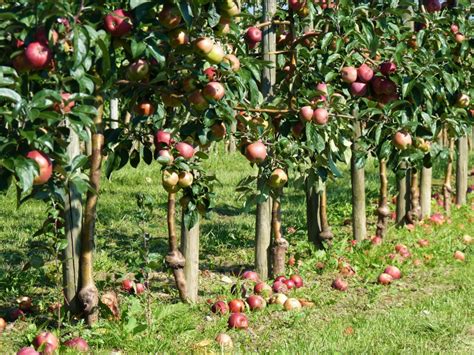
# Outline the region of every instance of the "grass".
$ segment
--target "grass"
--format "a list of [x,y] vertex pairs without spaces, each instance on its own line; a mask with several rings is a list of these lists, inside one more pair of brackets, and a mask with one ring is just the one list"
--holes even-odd
[[[210,220],[204,221],[201,228],[201,258],[200,303],[190,306],[179,304],[171,276],[162,261],[166,249],[166,196],[160,185],[160,169],[156,164],[135,170],[128,167],[114,174],[111,181],[104,181],[98,212],[95,268],[97,284],[101,292],[118,289],[120,281],[131,274],[140,280],[143,268],[143,233],[137,220],[136,193],[151,194],[156,201],[152,221],[143,227],[152,235],[150,247],[151,257],[157,260],[149,295],[151,303],[151,324],[147,326],[146,315],[147,296],[134,297],[119,293],[121,321],[112,321],[104,308],[101,313],[101,320],[90,330],[80,322],[64,322],[58,332],[63,340],[79,334],[88,341],[95,353],[106,353],[115,349],[127,353],[167,352],[172,353],[207,353],[220,350],[212,341],[218,333],[225,331],[232,336],[236,352],[314,353],[318,352],[367,353],[470,353],[474,352],[474,267],[472,246],[463,245],[461,238],[463,234],[474,235],[474,212],[471,208],[472,196],[467,206],[454,210],[449,222],[439,227],[424,223],[413,230],[390,228],[385,244],[375,248],[364,242],[352,248],[349,244],[350,228],[345,222],[351,215],[349,175],[329,184],[329,219],[335,235],[335,245],[326,252],[313,249],[306,241],[304,195],[289,187],[283,200],[283,223],[290,245],[289,254],[296,256],[296,266],[290,267],[289,273],[301,273],[307,286],[296,291],[295,296],[313,301],[315,306],[298,312],[285,312],[272,305],[262,312],[249,314],[250,326],[248,331],[227,330],[227,318],[210,314],[206,299],[230,298],[230,286],[223,277],[250,267],[253,261],[254,212],[245,213],[234,189],[240,179],[255,172],[239,153],[229,157],[219,149],[206,164],[210,171],[215,171],[222,185],[217,188],[217,207]],[[36,312],[10,326],[0,336],[1,353],[12,353],[22,346],[26,346],[40,329],[55,328],[55,317],[47,311],[49,305],[61,299],[59,265],[52,251],[38,248],[52,241],[45,236],[31,237],[43,221],[47,209],[41,203],[32,201],[16,210],[13,190],[0,199],[0,315],[15,305],[17,296],[27,295],[33,298]],[[349,292],[343,293],[332,290],[330,284],[337,274],[337,257],[346,257],[357,271],[357,275],[349,279]],[[367,169],[367,195],[370,232],[375,231],[375,211],[378,186],[376,167],[370,163]],[[388,287],[375,284],[376,277],[388,263],[394,263],[402,269],[404,277]],[[407,244],[413,256],[407,261],[392,261],[386,257],[400,241]],[[452,254],[457,249],[465,251],[466,259],[464,263],[454,261]],[[416,241],[421,238],[429,239],[430,245],[425,248],[418,247]],[[317,270],[314,265],[319,261],[325,264],[324,270]],[[422,265],[416,266],[411,262],[416,259],[422,260]],[[442,165],[434,174],[441,177]]]

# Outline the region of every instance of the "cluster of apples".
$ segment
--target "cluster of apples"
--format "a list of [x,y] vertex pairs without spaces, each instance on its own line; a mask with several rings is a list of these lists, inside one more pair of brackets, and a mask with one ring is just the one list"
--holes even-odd
[[298,275],[293,275],[287,279],[285,276],[280,276],[275,279],[272,286],[266,283],[261,281],[259,275],[255,272],[250,270],[245,272],[240,276],[244,280],[253,283],[253,294],[249,295],[245,301],[241,299],[233,299],[228,302],[220,300],[212,304],[211,309],[212,313],[223,315],[231,313],[228,322],[229,328],[240,329],[246,329],[249,325],[248,318],[244,313],[247,309],[251,311],[258,311],[264,309],[268,303],[281,305],[284,309],[288,311],[302,308],[305,303],[295,298],[290,298],[286,295],[293,289],[303,287],[303,279]]
[[320,95],[311,101],[311,105],[307,105],[300,108],[299,112],[299,116],[302,122],[312,122],[317,125],[323,126],[323,125],[327,124],[329,117],[329,113],[326,107],[328,91],[326,83],[319,83],[316,85],[316,89]]
[[378,283],[383,285],[387,285],[391,283],[394,280],[400,279],[402,275],[402,274],[399,268],[395,266],[391,265],[385,268],[384,272],[379,275],[378,278]]
[[138,295],[144,293],[146,289],[145,285],[143,283],[135,282],[134,280],[126,279],[122,281],[121,285],[121,289],[125,292],[126,292],[130,294],[134,294]]
[[357,68],[352,66],[344,67],[341,71],[342,80],[346,83],[350,84],[350,91],[353,96],[358,97],[367,96],[371,92],[377,101],[382,105],[383,105],[398,99],[397,84],[388,77],[397,71],[397,67],[395,63],[391,61],[385,61],[380,65],[378,70],[381,75],[377,75],[371,67],[365,63]]
[[[39,354],[48,355],[53,354],[57,352],[60,346],[60,342],[57,336],[50,332],[40,332],[34,339],[32,343],[33,347],[25,347],[21,349],[17,352],[17,355],[41,355]],[[80,337],[74,337],[61,344],[72,351],[79,352],[89,352],[89,346],[86,340]]]
[[180,142],[176,143],[171,137],[171,133],[164,130],[158,130],[155,134],[154,138],[158,160],[161,164],[170,167],[162,171],[162,184],[166,191],[170,193],[172,192],[176,192],[181,188],[185,188],[191,186],[194,180],[193,174],[189,171],[176,171],[173,167],[174,158],[173,151],[180,157],[186,160],[190,160],[194,157],[195,151],[194,147],[190,144],[185,142]]

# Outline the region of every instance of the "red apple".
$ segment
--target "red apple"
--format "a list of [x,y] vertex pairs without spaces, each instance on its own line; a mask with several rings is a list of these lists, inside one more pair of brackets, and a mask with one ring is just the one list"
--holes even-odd
[[329,114],[327,110],[323,108],[316,108],[318,109],[314,110],[313,117],[312,119],[315,124],[320,125],[325,125],[328,121]]
[[134,281],[126,279],[127,280],[123,280],[122,283],[121,288],[126,292],[132,293],[131,292],[133,291]]
[[139,81],[147,78],[149,73],[149,65],[147,61],[142,59],[139,59],[133,63],[128,67],[127,74],[129,80],[134,82],[138,82]]
[[59,341],[57,337],[52,333],[48,332],[42,332],[36,336],[33,341],[33,346],[34,346],[36,350],[42,350],[43,355],[44,354],[52,354],[58,349],[59,345]]
[[282,275],[278,276],[274,279],[275,283],[276,281],[280,281],[282,282],[286,280],[286,277]]
[[135,286],[134,290],[137,295],[140,294],[144,293],[146,289],[145,285],[141,283],[136,283]]
[[242,279],[249,280],[256,282],[259,282],[260,280],[258,273],[254,271],[248,270],[244,272],[243,272],[241,276]]
[[345,82],[350,84],[351,83],[355,82],[357,79],[357,69],[354,67],[345,67],[341,70],[342,80]]
[[248,320],[245,314],[239,313],[234,313],[229,317],[228,324],[229,328],[241,329],[245,329],[248,328]]
[[212,305],[211,310],[213,313],[224,314],[228,313],[229,311],[229,307],[227,303],[223,301],[218,301]]
[[262,41],[262,32],[259,28],[255,27],[252,27],[248,28],[245,35],[245,39],[248,45],[252,46]]
[[396,83],[389,79],[382,79],[381,83],[380,84],[380,90],[379,94],[382,94],[392,96],[396,94],[397,92],[397,88]]
[[78,352],[85,352],[89,351],[89,346],[87,342],[83,338],[79,337],[75,337],[66,341],[63,345],[66,347],[73,349]]
[[293,275],[289,278],[294,282],[296,288],[300,288],[303,287],[304,283],[302,277],[298,275]]
[[392,141],[394,146],[400,150],[404,150],[408,148],[408,147],[412,145],[412,139],[411,135],[407,132],[403,131],[398,131],[394,136]]
[[247,303],[249,306],[250,310],[254,311],[257,310],[261,310],[265,308],[266,307],[266,303],[263,297],[259,295],[252,295],[247,298]]
[[459,251],[455,251],[454,256],[455,259],[460,261],[464,261],[465,260],[465,256],[464,253],[458,250]]
[[26,157],[34,160],[37,164],[39,168],[39,175],[34,178],[33,183],[35,185],[39,185],[44,184],[49,181],[52,175],[53,169],[52,161],[46,154],[38,150],[34,150],[27,153]]
[[381,245],[383,241],[383,239],[379,236],[375,236],[371,238],[371,241],[372,245]]
[[402,275],[400,269],[397,267],[392,265],[385,268],[384,273],[389,275],[394,279],[400,279]]
[[52,57],[52,52],[49,47],[45,44],[41,42],[31,42],[28,46],[25,51],[25,57],[32,68],[37,69],[42,69],[46,67],[50,64]]
[[200,37],[194,41],[194,47],[199,54],[204,56],[211,52],[213,48],[214,44],[212,40],[206,37]]
[[269,296],[270,298],[273,293],[272,287],[264,282],[260,282],[256,284],[254,288],[254,293],[255,293],[262,296],[268,298]]
[[393,277],[390,275],[386,273],[381,273],[378,278],[378,282],[383,285],[387,285],[391,283],[393,281]]
[[40,353],[36,351],[33,347],[25,347],[21,349],[15,354],[20,355],[40,355]]
[[215,81],[217,74],[217,70],[216,68],[211,66],[207,68],[202,72],[206,75],[209,82]]
[[176,29],[169,34],[170,45],[172,48],[176,48],[189,44],[189,38],[188,34],[185,30],[181,29]]
[[169,146],[171,143],[171,135],[170,133],[163,130],[158,130],[155,134],[155,143],[156,145],[161,147],[162,145]]
[[244,301],[243,301],[239,299],[233,299],[235,300],[231,300],[228,304],[229,309],[231,313],[238,313],[245,312],[245,308],[246,309]]
[[19,319],[23,319],[22,320],[25,318],[25,314],[21,309],[17,308],[10,310],[7,315],[7,320],[11,322],[13,322]]
[[420,247],[428,247],[429,245],[429,241],[426,239],[419,239],[421,240],[417,240],[419,241],[417,242]]
[[214,138],[215,139],[219,140],[223,139],[226,135],[227,131],[227,129],[224,123],[222,122],[218,123],[215,123],[211,128],[212,135]]
[[107,32],[109,32],[112,36],[119,37],[124,36],[131,32],[133,26],[132,25],[131,18],[130,14],[122,9],[118,9],[107,15],[104,20],[105,24],[105,28]]
[[325,95],[329,95],[328,94],[327,84],[325,83],[318,83],[316,86],[316,90]]
[[187,93],[194,92],[192,91],[196,90],[196,84],[195,86],[196,81],[197,80],[192,77],[188,77],[184,79],[182,84],[183,90]]
[[385,61],[380,65],[379,69],[382,75],[388,76],[396,72],[397,68],[396,64],[393,62],[389,61]]
[[400,251],[404,250],[408,250],[408,248],[403,244],[397,244],[395,247],[395,251],[399,253]]
[[288,298],[285,302],[283,306],[286,311],[297,310],[302,308],[301,302],[298,299],[294,298]]
[[285,281],[274,281],[273,286],[272,285],[273,292],[278,293],[287,293],[288,291],[288,286],[283,282]]
[[71,100],[70,101],[71,94],[69,93],[61,93],[61,97],[62,99],[61,103],[55,103],[53,107],[55,111],[61,113],[65,114],[71,112],[72,109],[75,105],[75,101]]
[[181,22],[182,19],[179,10],[174,6],[168,5],[166,4],[158,15],[158,17],[160,24],[164,27],[168,29],[173,29],[177,27]]
[[439,0],[424,0],[423,3],[424,6],[427,12],[430,13],[436,12],[441,10],[441,4]]
[[212,100],[218,101],[222,99],[224,97],[225,93],[225,89],[223,85],[221,83],[217,82],[211,82],[206,85],[202,91],[202,93],[205,99],[209,101]]
[[450,27],[450,31],[454,34],[458,33],[459,32],[459,28],[458,25],[454,24],[453,23]]
[[287,279],[282,282],[287,286],[288,290],[290,290],[294,288],[296,288],[296,286],[293,280],[289,279]]
[[357,70],[357,80],[359,80],[361,82],[366,83],[370,81],[373,77],[374,73],[372,69],[367,65],[364,62]]
[[258,141],[248,145],[245,150],[245,154],[247,159],[252,163],[256,163],[257,164],[261,163],[266,159],[267,155],[267,150],[265,144],[259,141]]
[[334,280],[331,286],[335,289],[341,291],[346,291],[348,288],[348,283],[344,280],[340,278],[338,278]]
[[304,106],[300,108],[299,113],[299,117],[300,117],[302,121],[310,122],[311,121],[313,117],[314,111],[311,106]]
[[367,84],[362,82],[353,82],[350,87],[350,91],[353,96],[362,97],[360,96],[365,96],[367,93]]
[[189,144],[184,142],[180,142],[175,145],[175,148],[180,156],[187,160],[191,159],[193,157],[195,152],[193,147]]
[[197,90],[196,90],[189,95],[188,99],[191,105],[194,109],[198,111],[202,111],[206,110],[209,106],[209,102],[206,100],[201,91]]
[[134,110],[137,115],[142,116],[149,116],[153,115],[155,111],[155,107],[154,106],[151,102],[147,101],[142,101],[134,107]]
[[291,9],[296,12],[301,10],[302,9],[306,6],[306,0],[288,0],[288,4]]
[[231,54],[226,54],[223,61],[229,65],[232,71],[236,72],[239,71],[240,67],[240,61],[235,55]]

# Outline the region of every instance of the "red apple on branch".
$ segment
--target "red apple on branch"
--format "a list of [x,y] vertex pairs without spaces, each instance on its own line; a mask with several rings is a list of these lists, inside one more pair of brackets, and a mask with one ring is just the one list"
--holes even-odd
[[106,16],[104,20],[105,26],[106,31],[110,33],[112,36],[119,37],[124,36],[130,33],[132,29],[132,25],[131,18],[130,14],[122,9],[117,9],[111,13]]
[[39,168],[39,175],[34,178],[33,183],[35,185],[41,185],[47,183],[52,176],[53,168],[52,162],[50,158],[43,152],[36,150],[34,150],[27,153],[26,157],[34,160],[37,164]]
[[39,42],[33,42],[28,45],[25,51],[25,57],[28,62],[32,68],[37,69],[42,69],[46,67],[50,64],[52,57],[52,52],[46,43]]

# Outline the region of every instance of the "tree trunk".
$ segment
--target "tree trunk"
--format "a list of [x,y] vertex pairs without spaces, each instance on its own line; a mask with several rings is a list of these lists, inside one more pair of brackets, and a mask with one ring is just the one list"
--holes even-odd
[[177,288],[179,292],[180,298],[183,302],[187,302],[186,280],[184,271],[185,263],[185,259],[178,247],[175,224],[175,215],[176,193],[172,192],[168,192],[168,203],[167,216],[169,243],[169,252],[165,259],[168,265],[173,271],[174,276]]
[[410,206],[410,210],[407,215],[408,222],[412,224],[416,224],[420,220],[421,216],[421,209],[419,200],[420,198],[418,175],[418,171],[413,168],[411,171],[411,175]]
[[451,195],[452,191],[451,182],[452,174],[452,170],[454,151],[454,139],[449,139],[449,154],[448,163],[446,167],[444,184],[443,186],[444,209],[449,216],[451,209]]
[[228,153],[234,153],[236,150],[236,141],[235,137],[236,129],[236,122],[233,122],[230,128],[230,130],[231,130],[227,146],[227,149]]
[[431,213],[431,200],[432,178],[432,168],[423,167],[421,173],[420,193],[421,199],[420,197],[421,203],[421,214],[422,218],[430,217]]
[[467,200],[468,176],[468,161],[469,157],[467,140],[467,136],[463,136],[458,139],[457,144],[458,152],[456,168],[456,204],[461,205],[465,205]]
[[410,193],[410,174],[409,170],[406,170],[406,175],[398,180],[398,192],[396,210],[396,221],[398,226],[403,226],[406,222],[406,217],[409,209]]
[[119,126],[119,121],[118,123],[119,117],[119,100],[116,98],[114,98],[110,100],[110,115],[111,119],[110,124],[110,128],[115,129],[117,129]]
[[256,233],[255,256],[255,268],[261,279],[266,280],[269,276],[271,268],[271,228],[269,228],[271,224],[271,197],[267,201],[257,204],[256,219]]
[[307,224],[308,238],[309,242],[313,243],[318,249],[322,249],[323,247],[321,240],[319,236],[321,231],[319,208],[320,197],[316,187],[311,185],[307,182],[305,187],[306,191],[306,218]]
[[279,196],[275,196],[272,200],[273,200],[272,207],[272,228],[274,237],[272,250],[273,254],[273,261],[272,274],[274,278],[279,275],[285,275],[285,270],[286,252],[289,246],[287,241],[282,237],[281,224],[281,206],[280,199],[281,193]]
[[[270,197],[267,201],[257,204],[256,227],[255,267],[260,276],[264,280],[268,277],[270,258],[269,259],[271,234],[271,218],[270,214],[271,208],[271,200]],[[273,63],[273,65],[264,67],[262,71],[261,91],[264,99],[269,100],[273,94],[273,89],[276,79],[276,57],[275,53],[276,47],[276,33],[274,25],[263,28],[263,59],[268,62]],[[263,0],[263,22],[270,21],[273,17],[276,11],[276,0]]]
[[81,243],[82,247],[81,254],[81,290],[79,294],[79,298],[83,308],[84,316],[88,325],[91,325],[97,321],[98,317],[98,292],[93,279],[93,258],[96,214],[96,210],[100,185],[102,157],[102,150],[104,142],[103,127],[103,99],[99,96],[97,99],[99,105],[98,109],[98,113],[94,121],[95,127],[95,131],[92,136],[92,150],[90,158],[91,165],[90,170],[90,184],[94,192],[88,191],[84,216],[84,224]]
[[324,185],[323,189],[320,193],[320,204],[319,208],[321,225],[321,229],[320,238],[321,240],[329,245],[333,244],[332,243],[333,234],[329,225],[327,215],[327,192],[326,185]]
[[199,247],[200,227],[199,220],[189,231],[186,227],[184,221],[184,210],[183,212],[181,221],[181,251],[185,259],[184,272],[186,283],[187,300],[194,303],[198,301],[199,277]]
[[[67,246],[63,251],[62,257],[63,271],[63,284],[66,308],[72,314],[78,314],[81,308],[77,297],[80,289],[80,267],[81,245],[82,215],[82,196],[77,190],[75,186],[69,183],[66,189],[66,195],[64,209],[63,213],[65,226],[65,233],[67,241]],[[80,154],[80,143],[78,135],[70,128],[70,141],[67,151],[69,160],[71,161]]]
[[351,169],[352,197],[352,225],[353,239],[360,241],[367,238],[366,215],[365,186],[365,168],[356,168],[356,158],[355,153],[357,149],[357,144],[356,142],[360,137],[362,133],[362,126],[360,121],[354,121],[354,140],[352,146]]
[[388,221],[390,214],[390,210],[388,204],[388,186],[387,167],[385,159],[379,159],[379,174],[380,182],[379,203],[377,212],[378,216],[377,226],[376,231],[376,236],[385,237],[387,231],[387,227]]

